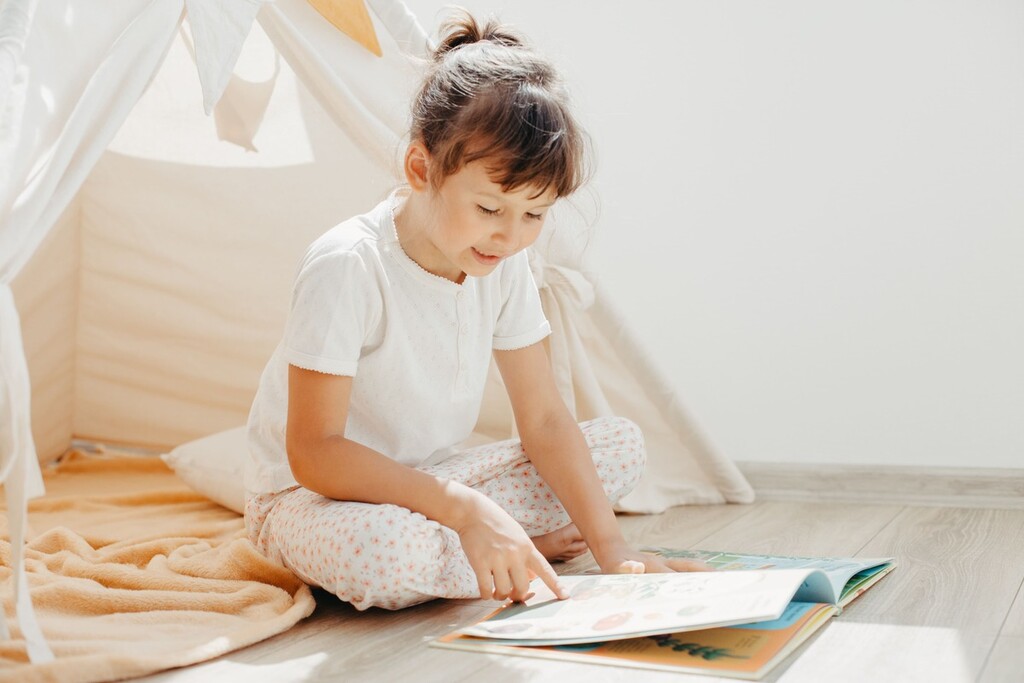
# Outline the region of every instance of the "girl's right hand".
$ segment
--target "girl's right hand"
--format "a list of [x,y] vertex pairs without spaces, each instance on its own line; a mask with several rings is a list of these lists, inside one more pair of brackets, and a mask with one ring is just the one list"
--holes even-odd
[[557,575],[520,525],[499,506],[482,495],[482,500],[467,521],[456,529],[460,537],[463,549],[476,575],[482,599],[512,600],[521,603],[533,595],[529,590],[531,579],[535,576],[541,578],[559,599],[567,599],[568,593],[558,581]]

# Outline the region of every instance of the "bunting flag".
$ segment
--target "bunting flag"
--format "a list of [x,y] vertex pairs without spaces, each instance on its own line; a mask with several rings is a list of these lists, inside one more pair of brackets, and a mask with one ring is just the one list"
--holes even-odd
[[376,55],[381,58],[382,51],[376,35],[372,21],[363,0],[309,0],[310,5],[338,29]]
[[246,38],[250,32],[252,24],[264,0],[184,0],[194,43],[194,55],[204,96],[204,106],[206,114],[210,114],[221,97],[230,79]]

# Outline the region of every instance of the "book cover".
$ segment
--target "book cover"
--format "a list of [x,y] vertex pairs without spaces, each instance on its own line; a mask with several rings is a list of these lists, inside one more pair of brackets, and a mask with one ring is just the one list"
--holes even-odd
[[836,607],[826,604],[791,602],[779,619],[749,624],[577,645],[549,646],[519,646],[452,633],[435,641],[430,645],[459,650],[532,657],[684,673],[704,673],[753,680],[759,679],[796,649],[835,614]]

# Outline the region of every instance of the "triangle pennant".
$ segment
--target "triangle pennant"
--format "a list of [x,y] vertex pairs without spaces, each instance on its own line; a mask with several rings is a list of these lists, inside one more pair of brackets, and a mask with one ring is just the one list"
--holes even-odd
[[223,93],[230,79],[246,38],[264,0],[186,0],[185,4],[194,44],[194,55],[204,96],[205,113],[210,114]]
[[382,56],[382,51],[376,35],[372,21],[363,0],[308,0],[311,5],[334,26],[378,57]]

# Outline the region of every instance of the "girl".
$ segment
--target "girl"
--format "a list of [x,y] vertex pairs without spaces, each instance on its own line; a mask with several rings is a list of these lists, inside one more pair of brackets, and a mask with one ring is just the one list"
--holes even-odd
[[[582,185],[583,136],[567,107],[565,94],[550,64],[526,48],[517,34],[492,22],[482,27],[468,14],[449,23],[413,107],[413,124],[403,169],[408,184],[368,213],[343,222],[313,243],[299,268],[286,333],[263,373],[249,420],[250,457],[246,473],[246,525],[251,540],[262,553],[360,609],[375,606],[396,609],[439,597],[525,600],[532,577],[539,576],[560,598],[566,597],[548,561],[572,558],[589,549],[604,572],[639,572],[697,568],[683,561],[671,566],[630,548],[618,528],[611,505],[636,485],[645,457],[639,428],[624,419],[604,418],[577,425],[558,395],[542,340],[550,333],[524,251],[537,239],[550,206]],[[458,452],[454,446],[469,436],[476,422],[492,352],[507,388],[521,439]]]

